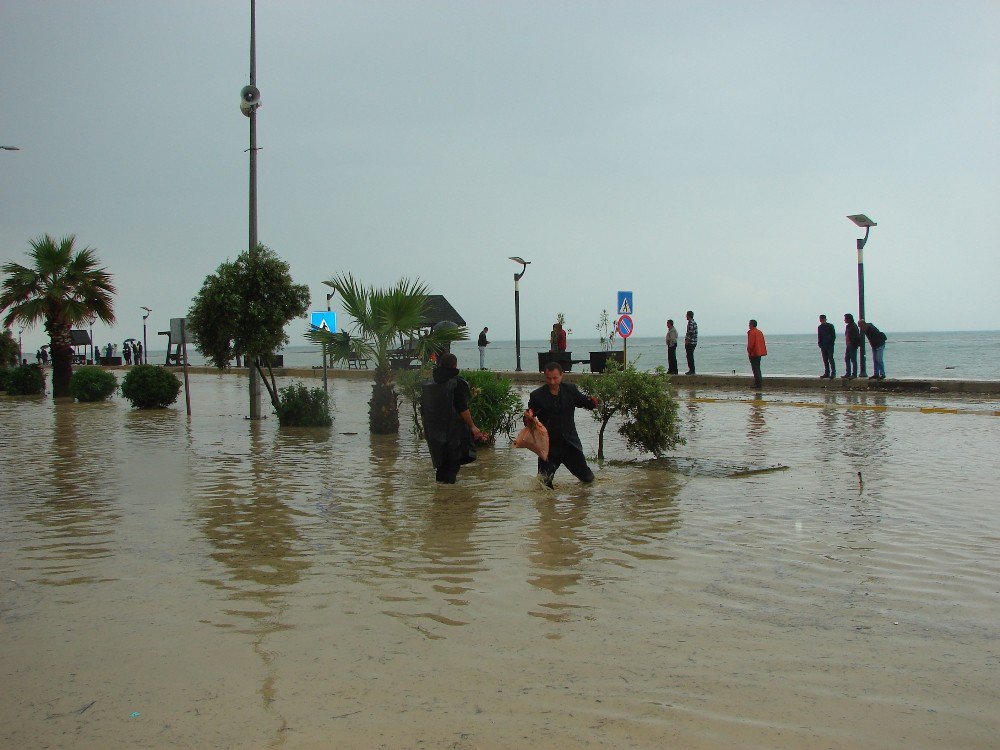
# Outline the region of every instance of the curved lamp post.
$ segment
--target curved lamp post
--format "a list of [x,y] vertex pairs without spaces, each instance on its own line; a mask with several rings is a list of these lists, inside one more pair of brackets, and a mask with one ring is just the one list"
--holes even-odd
[[520,330],[519,309],[519,282],[526,271],[526,266],[531,263],[518,256],[509,256],[509,259],[517,263],[521,264],[522,268],[520,272],[515,272],[513,276],[514,280],[515,321],[516,366],[516,371],[521,372]]
[[149,308],[144,306],[139,308],[145,311],[142,317],[143,321],[143,360],[142,364],[148,364],[147,341],[147,329],[146,322],[152,310]]
[[[863,250],[868,239],[870,228],[878,224],[864,214],[847,216],[857,226],[865,229],[865,236],[856,240],[857,252],[858,278],[859,308],[859,320],[865,320],[864,275]],[[863,336],[860,351],[860,377],[867,377],[866,364],[866,354],[865,341]]]
[[[325,342],[322,345],[323,350],[322,354],[323,358],[323,383],[324,391],[328,393],[328,367],[327,346]],[[326,294],[327,312],[331,311],[330,301],[336,292],[334,291]]]

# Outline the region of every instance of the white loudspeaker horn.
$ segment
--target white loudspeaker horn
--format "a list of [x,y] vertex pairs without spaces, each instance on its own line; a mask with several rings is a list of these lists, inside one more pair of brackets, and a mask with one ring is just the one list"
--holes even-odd
[[241,88],[241,100],[240,107],[243,114],[248,117],[251,115],[254,110],[261,106],[260,97],[260,92],[258,88],[254,86],[248,85]]

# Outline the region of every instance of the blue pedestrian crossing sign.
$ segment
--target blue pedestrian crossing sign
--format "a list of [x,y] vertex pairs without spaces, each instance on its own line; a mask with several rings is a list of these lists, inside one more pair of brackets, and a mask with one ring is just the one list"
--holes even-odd
[[313,327],[326,330],[332,332],[336,332],[336,312],[332,311],[311,311],[310,323]]
[[633,297],[633,291],[618,291],[617,296],[617,315],[630,315],[634,314]]

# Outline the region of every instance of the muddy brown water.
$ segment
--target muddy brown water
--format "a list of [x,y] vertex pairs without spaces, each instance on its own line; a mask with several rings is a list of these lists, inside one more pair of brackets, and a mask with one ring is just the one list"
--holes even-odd
[[[502,444],[462,471],[456,487],[435,486],[425,450],[405,425],[398,437],[371,437],[367,429],[368,382],[331,379],[336,422],[331,430],[279,430],[275,420],[245,422],[245,378],[201,375],[192,378],[193,418],[180,409],[133,413],[121,399],[92,406],[0,397],[0,562],[0,746],[7,748],[416,748],[577,748],[995,748],[1000,734],[1000,639],[999,418],[973,404],[965,413],[920,413],[920,403],[868,395],[806,403],[802,394],[704,402],[681,390],[684,445],[667,461],[635,454],[614,438],[593,486],[582,486],[561,470],[553,492],[535,482],[533,456]],[[584,413],[577,419],[588,451],[596,448],[596,427]]]

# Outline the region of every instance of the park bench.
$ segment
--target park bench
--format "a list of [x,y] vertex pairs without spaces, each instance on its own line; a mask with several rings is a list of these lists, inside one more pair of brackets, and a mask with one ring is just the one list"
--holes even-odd
[[357,370],[362,369],[369,369],[368,363],[368,359],[359,356],[354,354],[350,354],[347,359],[348,369],[353,369]]

